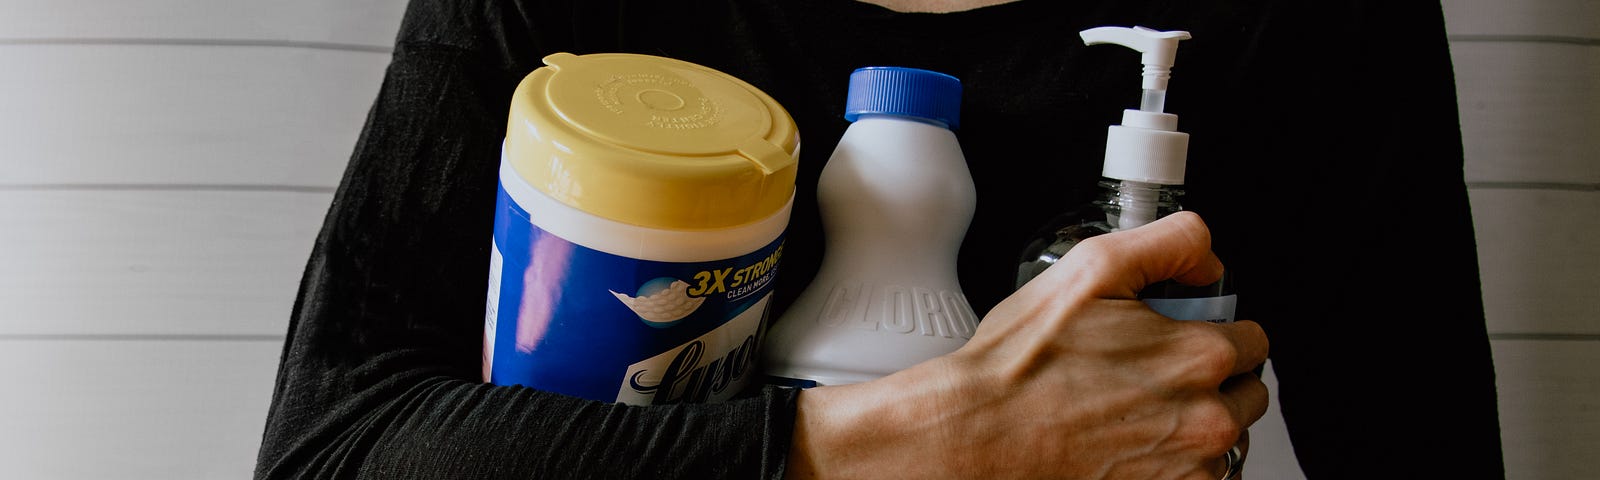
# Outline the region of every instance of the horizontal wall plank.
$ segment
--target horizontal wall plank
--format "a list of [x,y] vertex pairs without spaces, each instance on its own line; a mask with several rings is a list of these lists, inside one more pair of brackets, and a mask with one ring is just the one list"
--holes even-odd
[[166,335],[283,336],[300,277],[332,194],[317,192],[129,191],[0,191],[0,287],[0,301],[5,319],[0,322],[0,337],[71,335]]
[[0,477],[19,479],[113,479],[136,480],[209,479],[245,479],[251,476],[265,421],[281,346],[280,341],[84,341],[0,340],[0,376],[7,383],[0,397],[0,443]]
[[1541,43],[1457,42],[1452,44],[1468,180],[1476,182],[1515,182],[1600,184],[1600,80],[1600,45],[1592,46]]
[[1487,0],[1443,0],[1442,4],[1447,24],[1447,30],[1453,35],[1509,35],[1556,36],[1595,39],[1600,40],[1600,3],[1593,0],[1547,0],[1525,1]]
[[405,0],[280,0],[264,2],[245,0],[145,0],[99,1],[7,0],[0,16],[0,43],[19,40],[95,39],[241,39],[385,46],[392,45],[406,4]]
[[1592,479],[1600,477],[1600,425],[1600,373],[1593,366],[1600,363],[1600,341],[1581,341],[1493,340],[1492,346],[1495,357],[1503,447],[1508,479]]
[[8,70],[0,82],[0,144],[5,146],[5,169],[0,172],[0,185],[55,184],[215,184],[334,186],[338,182],[381,82],[389,56],[379,53],[258,47],[54,45],[0,45],[0,63]]
[[1600,191],[1473,188],[1469,190],[1475,222],[1487,323],[1490,333],[1600,334],[1600,274],[1600,209]]

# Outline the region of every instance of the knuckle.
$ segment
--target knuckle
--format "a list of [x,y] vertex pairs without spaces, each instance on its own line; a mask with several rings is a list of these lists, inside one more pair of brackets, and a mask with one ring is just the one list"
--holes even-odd
[[1265,331],[1264,327],[1257,322],[1245,320],[1235,323],[1244,326],[1240,328],[1247,328],[1249,332],[1249,336],[1265,347],[1270,347],[1270,338]]
[[1095,236],[1083,240],[1066,253],[1066,255],[1087,266],[1101,266],[1106,259],[1119,258],[1116,244],[1104,236]]
[[1255,347],[1259,352],[1263,354],[1270,351],[1270,338],[1260,324],[1254,321],[1243,320],[1234,323],[1228,326],[1235,330],[1246,345]]
[[1259,377],[1253,374],[1249,374],[1246,392],[1248,396],[1247,400],[1255,404],[1261,405],[1263,410],[1270,403],[1271,397],[1270,392],[1264,381]]
[[1236,444],[1245,430],[1235,419],[1223,403],[1219,400],[1205,402],[1196,409],[1195,417],[1191,420],[1192,429],[1191,434],[1195,447],[1206,454],[1222,454]]
[[1197,213],[1185,210],[1168,216],[1176,225],[1179,231],[1192,241],[1209,248],[1211,241],[1211,235],[1208,227],[1203,220]]
[[1209,324],[1192,324],[1187,341],[1189,346],[1190,372],[1198,377],[1199,381],[1207,385],[1218,384],[1230,376],[1239,357],[1240,353],[1227,336]]
[[1128,268],[1126,255],[1121,246],[1102,235],[1084,239],[1067,251],[1064,256],[1056,262],[1056,266],[1070,265],[1070,268],[1050,268],[1045,271],[1055,276],[1066,275],[1073,280],[1060,279],[1055,282],[1065,282],[1069,285],[1078,285],[1082,283],[1098,283],[1118,276],[1113,273]]

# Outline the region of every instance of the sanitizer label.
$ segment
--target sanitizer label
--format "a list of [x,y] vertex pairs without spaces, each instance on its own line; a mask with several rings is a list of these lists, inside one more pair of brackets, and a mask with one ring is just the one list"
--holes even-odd
[[620,256],[591,249],[542,230],[503,187],[499,189],[492,247],[492,264],[485,319],[485,373],[489,382],[502,385],[516,384],[596,400],[641,404],[722,401],[737,395],[754,375],[756,355],[782,250],[782,236],[760,249],[738,257],[706,262],[658,262]]
[[1142,300],[1153,310],[1174,320],[1195,321],[1204,321],[1214,323],[1230,323],[1234,321],[1234,314],[1237,301],[1236,295],[1222,295],[1224,296],[1197,298],[1149,298]]

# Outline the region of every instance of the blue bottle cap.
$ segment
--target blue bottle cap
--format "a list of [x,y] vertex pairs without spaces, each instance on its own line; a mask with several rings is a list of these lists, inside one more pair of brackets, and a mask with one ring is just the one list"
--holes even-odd
[[958,126],[961,95],[961,83],[956,77],[938,72],[914,68],[874,66],[858,68],[851,74],[844,118],[853,123],[861,114],[886,114],[912,116],[942,122],[954,130]]

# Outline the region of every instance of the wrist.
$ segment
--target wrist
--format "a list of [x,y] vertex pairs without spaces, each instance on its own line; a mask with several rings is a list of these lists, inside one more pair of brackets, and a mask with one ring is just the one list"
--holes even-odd
[[948,458],[928,455],[954,445],[945,409],[957,382],[948,373],[947,359],[941,357],[883,378],[858,384],[808,388],[798,395],[794,430],[785,471],[787,479],[830,479],[885,478],[885,472],[896,472],[891,476],[926,477],[923,472],[945,471]]
[[872,384],[814,387],[803,390],[797,398],[794,430],[785,471],[787,479],[853,478],[850,463],[851,452],[860,444],[871,442],[870,435],[889,425],[873,425],[884,421],[862,412],[867,408],[860,399],[871,396]]

